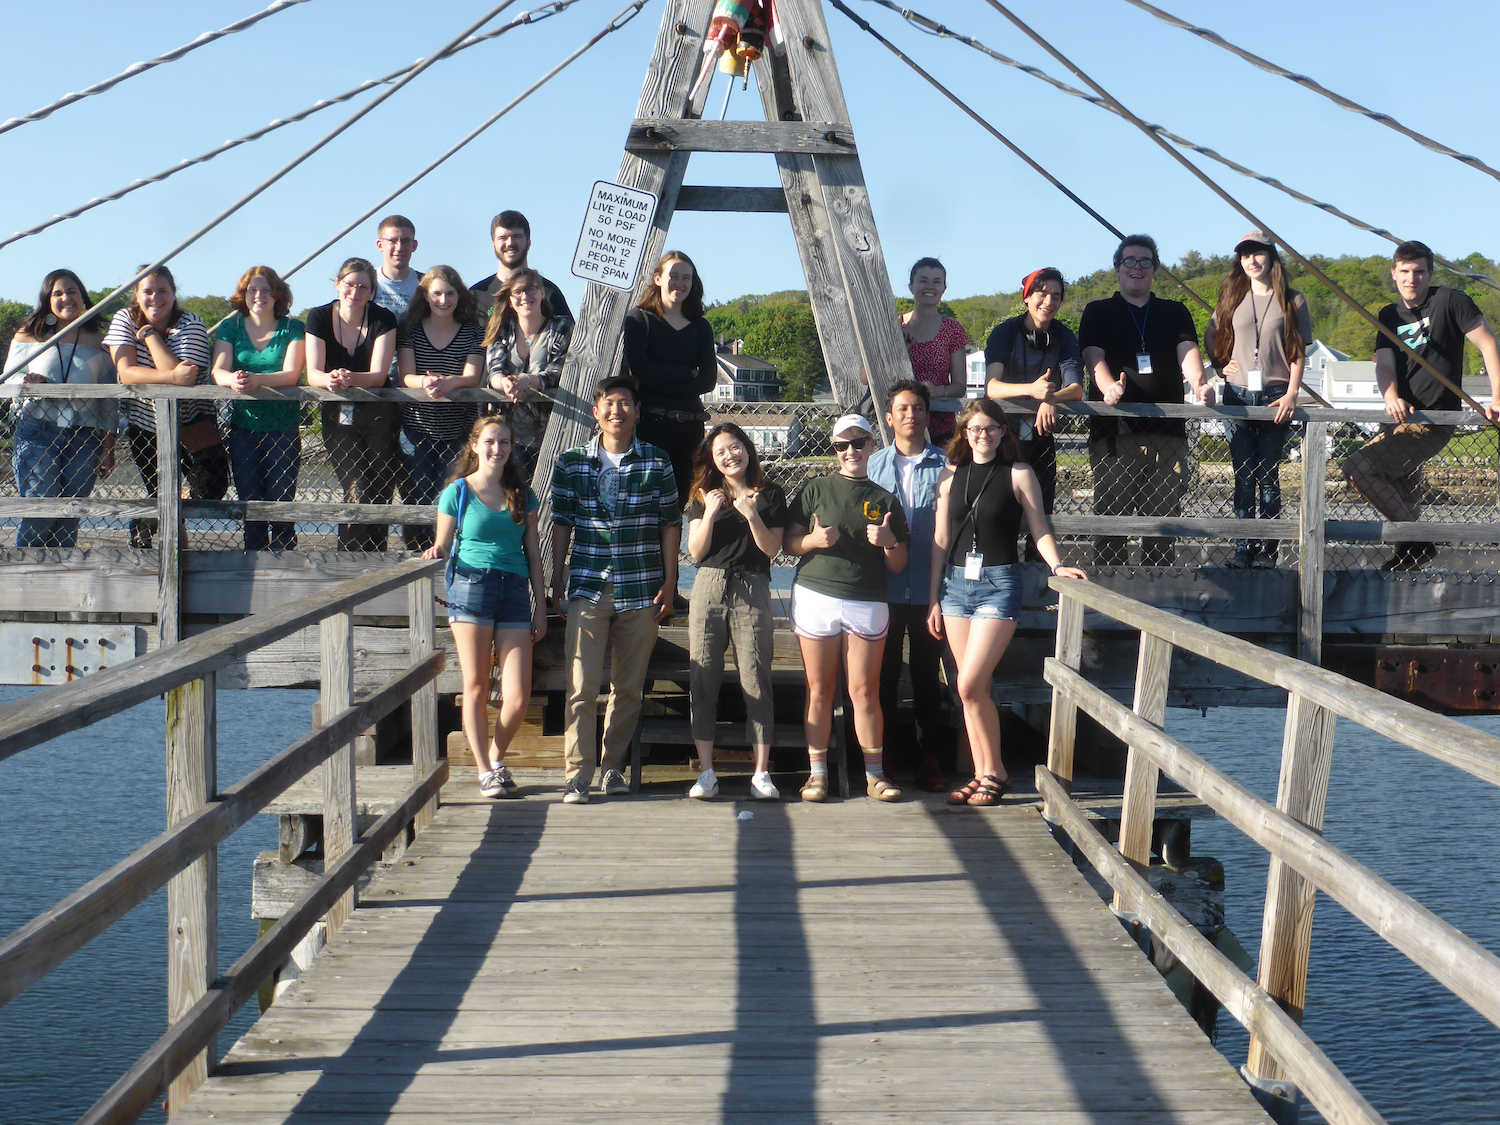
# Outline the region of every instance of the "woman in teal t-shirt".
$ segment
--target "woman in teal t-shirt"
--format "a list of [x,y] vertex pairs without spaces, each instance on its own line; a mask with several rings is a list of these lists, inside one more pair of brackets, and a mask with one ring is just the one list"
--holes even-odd
[[[298,384],[305,362],[305,323],[287,315],[293,301],[290,288],[271,267],[258,265],[244,272],[230,300],[238,315],[228,317],[218,329],[211,368],[214,382],[244,395],[262,387],[286,387]],[[241,500],[294,501],[300,468],[300,403],[235,400],[227,443],[235,489]],[[245,521],[244,550],[294,550],[297,544],[294,522]]]
[[[422,555],[431,560],[452,554],[448,617],[464,679],[463,728],[475,760],[481,793],[488,797],[515,797],[519,788],[504,763],[505,752],[518,731],[530,697],[533,645],[546,635],[546,612],[537,529],[538,502],[513,458],[514,434],[508,421],[495,415],[476,420],[457,462],[454,476],[439,497],[435,544]],[[488,732],[487,710],[492,660],[501,669],[502,701],[492,738]]]

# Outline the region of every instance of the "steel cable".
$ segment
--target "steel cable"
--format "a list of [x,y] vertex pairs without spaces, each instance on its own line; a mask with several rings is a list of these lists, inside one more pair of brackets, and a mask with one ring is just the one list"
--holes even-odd
[[[418,65],[386,91],[358,110],[239,199],[162,256],[141,269],[130,279],[82,313],[79,319],[84,321],[100,311],[118,296],[197,241],[328,144],[403,88],[460,42],[513,4],[516,0],[503,1]],[[25,367],[30,360],[23,357],[0,372],[0,382]]]
[[1325,97],[1341,107],[1375,121],[1404,135],[1432,151],[1449,156],[1500,181],[1500,171],[1471,155],[1461,153],[1404,125],[1388,114],[1372,110],[1328,89],[1309,77],[1297,74],[1231,43],[1213,31],[1193,25],[1143,0],[1126,0],[1131,4],[1171,25],[1196,35],[1238,56],[1263,70],[1291,81]]
[[[299,112],[273,121],[263,127],[241,137],[224,143],[197,156],[186,159],[153,175],[139,179],[116,191],[93,199],[69,211],[57,214],[44,222],[0,240],[0,249],[23,239],[40,233],[55,225],[79,216],[105,203],[117,200],[152,183],[158,183],[188,168],[207,162],[228,151],[261,138],[285,126],[299,122],[322,110],[347,101],[371,89],[399,79],[427,60],[419,60],[379,78],[368,80],[337,96],[322,100]],[[470,37],[439,57],[450,58],[465,49],[496,38],[519,26],[536,23],[566,10],[579,0],[554,0],[549,4],[526,12],[516,19],[492,31]]]
[[203,33],[191,42],[150,60],[135,63],[117,75],[77,92],[68,94],[54,102],[30,113],[0,122],[0,133],[8,132],[25,124],[43,119],[60,109],[92,96],[103,93],[131,78],[163,64],[176,61],[197,49],[219,39],[246,29],[263,20],[309,0],[276,0],[268,8],[215,31]]
[[[1022,71],[1074,97],[1121,116],[1107,101],[1055,78],[1039,68],[1012,59],[972,37],[959,33],[912,9],[902,7],[890,0],[867,0],[897,13],[914,26],[937,37],[953,39],[1005,65]],[[1349,214],[1336,206],[1316,199],[1288,186],[1275,178],[1260,173],[1160,126],[1147,122],[1150,129],[1178,145],[1215,161],[1242,175],[1280,191],[1292,198],[1339,218],[1357,228],[1384,238],[1397,245],[1405,241],[1384,228],[1377,227]],[[1436,260],[1451,272],[1478,282],[1500,293],[1500,283],[1457,262],[1435,255]]]

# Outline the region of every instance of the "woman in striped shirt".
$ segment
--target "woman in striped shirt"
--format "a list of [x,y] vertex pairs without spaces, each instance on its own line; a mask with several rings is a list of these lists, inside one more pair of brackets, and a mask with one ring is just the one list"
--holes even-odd
[[[402,320],[397,342],[397,370],[402,386],[424,391],[430,402],[408,400],[402,404],[401,455],[407,475],[407,500],[417,504],[433,504],[456,459],[466,448],[469,432],[479,414],[476,403],[440,402],[453,390],[478,386],[483,372],[484,357],[478,300],[451,266],[434,266],[423,275]],[[408,525],[402,529],[408,550],[425,551],[434,544],[433,525]]]
[[[138,281],[132,306],[117,312],[103,341],[114,359],[120,383],[128,385],[155,384],[190,386],[211,384],[208,334],[202,319],[178,305],[174,277],[165,265]],[[229,460],[219,433],[213,401],[184,401],[179,404],[180,439],[177,454],[192,499],[222,500],[229,488]],[[156,425],[151,401],[125,400],[124,411],[129,422],[128,446],[149,497],[158,495]],[[156,519],[134,519],[130,526],[130,545],[136,548],[150,548],[157,525]]]

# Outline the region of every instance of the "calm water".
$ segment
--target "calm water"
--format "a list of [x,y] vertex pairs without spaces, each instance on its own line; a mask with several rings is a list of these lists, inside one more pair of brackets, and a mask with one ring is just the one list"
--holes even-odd
[[[1306,1029],[1393,1125],[1438,1122],[1500,1123],[1500,1034],[1326,898],[1320,896],[1316,912]],[[155,701],[82,732],[0,763],[0,853],[9,859],[0,896],[0,934],[22,924],[144,842],[163,824],[162,705]],[[160,1034],[165,1024],[165,923],[162,891],[0,1014],[0,1119],[37,1125],[75,1120]],[[1325,829],[1328,838],[1487,947],[1500,952],[1500,870],[1490,848],[1500,812],[1500,793],[1463,774],[1341,722]],[[1168,730],[1255,791],[1274,800],[1281,736],[1281,713],[1251,709],[1171,712]],[[259,691],[220,693],[220,778],[235,779],[308,729],[314,692]],[[1223,859],[1227,873],[1228,923],[1253,955],[1258,947],[1266,865],[1264,854],[1221,820],[1195,823],[1194,851]],[[254,853],[275,846],[275,822],[262,816],[220,846],[220,962],[225,966],[255,939],[256,926],[248,917],[250,864]],[[1219,1046],[1236,1066],[1245,1059],[1246,1036],[1222,1014]],[[219,1039],[223,1051],[253,1022],[253,1001]],[[0,703],[22,697],[27,689],[0,688]],[[1482,719],[1473,724],[1500,735],[1500,719]],[[144,1120],[165,1120],[155,1109]]]

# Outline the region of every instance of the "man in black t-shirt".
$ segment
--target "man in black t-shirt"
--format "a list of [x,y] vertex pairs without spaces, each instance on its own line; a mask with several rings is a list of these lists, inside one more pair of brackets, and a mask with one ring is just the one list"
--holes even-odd
[[[1398,522],[1420,519],[1420,499],[1416,489],[1422,465],[1445,447],[1456,427],[1408,421],[1414,410],[1461,410],[1460,396],[1401,351],[1384,334],[1377,334],[1375,342],[1376,373],[1386,412],[1394,420],[1344,462],[1342,468],[1351,485],[1388,520]],[[1500,401],[1500,348],[1482,313],[1465,292],[1432,284],[1433,252],[1422,242],[1405,242],[1394,252],[1392,274],[1401,301],[1384,306],[1378,315],[1381,322],[1456,387],[1462,380],[1465,339],[1475,344],[1483,356],[1491,387],[1492,405],[1484,411],[1487,418],[1495,418],[1495,404]],[[1398,543],[1392,558],[1381,568],[1388,571],[1417,570],[1437,555],[1437,545],[1426,542]]]
[[[520,211],[506,210],[493,217],[491,225],[491,239],[497,263],[496,272],[483,281],[471,286],[471,291],[478,299],[482,312],[487,316],[493,307],[500,289],[516,271],[527,268],[531,237],[529,221]],[[571,310],[559,288],[544,276],[543,283],[546,298],[554,315],[572,316]]]
[[[1153,238],[1135,234],[1121,241],[1113,257],[1119,288],[1111,298],[1090,303],[1084,310],[1079,335],[1084,368],[1091,376],[1088,398],[1111,406],[1124,402],[1181,403],[1184,375],[1201,403],[1212,406],[1215,392],[1207,382],[1192,316],[1181,302],[1153,297],[1152,286],[1159,257]],[[1096,515],[1177,516],[1187,482],[1188,439],[1183,421],[1098,418],[1091,420],[1089,446]],[[1095,536],[1095,565],[1129,565],[1127,537],[1122,535]],[[1169,566],[1175,561],[1175,543],[1170,536],[1145,536],[1142,541],[1142,565]]]

